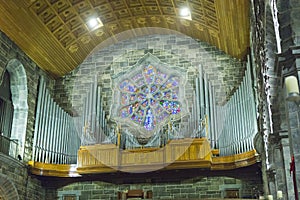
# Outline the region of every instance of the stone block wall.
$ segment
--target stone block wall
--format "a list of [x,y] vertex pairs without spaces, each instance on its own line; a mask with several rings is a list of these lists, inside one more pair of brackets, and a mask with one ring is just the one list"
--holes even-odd
[[163,62],[173,66],[187,70],[189,77],[189,83],[193,86],[193,77],[198,71],[199,64],[201,65],[209,80],[212,84],[216,92],[216,96],[218,104],[223,104],[233,93],[237,88],[244,74],[244,63],[228,56],[223,52],[205,43],[193,40],[188,37],[180,35],[150,35],[126,40],[99,50],[94,50],[76,70],[56,81],[55,89],[55,98],[71,113],[80,114],[84,96],[87,92],[87,90],[95,75],[98,75],[99,81],[102,88],[104,99],[107,106],[111,103],[111,76],[124,72],[129,69],[142,57],[146,54],[150,53],[158,58]]
[[156,200],[163,199],[210,199],[208,198],[223,199],[226,195],[226,190],[233,189],[238,190],[240,198],[255,198],[257,194],[257,187],[261,187],[262,183],[258,180],[254,181],[246,181],[225,177],[194,177],[196,178],[181,181],[181,182],[152,183],[124,184],[115,184],[95,181],[78,183],[74,183],[58,189],[58,195],[61,196],[68,194],[74,194],[76,193],[81,200],[113,200],[117,199],[118,192],[123,192],[127,190],[141,189],[145,191],[152,191],[152,199]]
[[[35,113],[36,103],[38,91],[38,85],[39,75],[44,76],[47,81],[47,86],[52,90],[54,85],[54,81],[52,78],[48,77],[46,73],[39,68],[16,44],[7,37],[4,33],[0,32],[0,84],[1,82],[2,73],[5,71],[10,60],[17,59],[22,65],[25,71],[25,78],[27,82],[27,91],[23,91],[28,93],[27,101],[28,107],[28,112],[26,130],[25,149],[23,159],[27,161],[31,159],[34,128],[35,122]],[[17,98],[24,98],[24,95]]]
[[0,153],[0,182],[4,181],[6,182],[0,185],[0,197],[4,195],[4,199],[18,199],[22,200],[29,199],[45,199],[45,190],[42,186],[40,181],[33,177],[28,174],[28,165],[25,163],[16,160],[8,156],[4,155]]
[[[41,182],[37,179],[28,175],[28,170],[27,161],[31,160],[32,153],[33,137],[35,122],[35,112],[37,96],[38,80],[40,75],[45,77],[47,81],[47,85],[51,90],[54,84],[54,80],[46,75],[47,74],[38,67],[16,44],[7,37],[4,33],[0,32],[0,83],[3,72],[6,70],[9,62],[13,59],[18,60],[22,65],[25,71],[25,77],[21,77],[26,79],[27,85],[27,90],[28,94],[27,98],[28,110],[27,118],[25,123],[26,131],[24,149],[24,154],[21,162],[15,159],[4,155],[0,153],[0,179],[4,180],[5,179],[8,184],[2,188],[0,183],[0,198],[1,196],[1,191],[8,191],[14,186],[20,199],[45,199],[45,189],[41,186]],[[21,95],[17,97],[23,100],[24,100],[24,96]],[[7,186],[8,188],[4,188]]]

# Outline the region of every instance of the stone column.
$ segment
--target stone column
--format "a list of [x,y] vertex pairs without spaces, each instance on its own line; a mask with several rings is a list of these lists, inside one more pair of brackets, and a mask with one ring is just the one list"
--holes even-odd
[[[294,189],[293,184],[292,177],[289,171],[290,169],[290,159],[291,155],[290,148],[289,138],[282,138],[281,140],[282,154],[284,158],[284,168],[282,174],[283,176],[285,173],[285,177],[281,177],[286,179],[281,181],[283,183],[279,182],[278,187],[278,189],[283,191],[283,195],[284,199],[293,199],[294,197]],[[285,186],[286,188],[286,195],[285,193],[283,188],[281,188]]]
[[294,195],[295,194],[287,191],[289,190],[293,191],[293,186],[291,177],[289,175],[289,160],[290,156],[288,136],[288,132],[286,131],[281,131],[270,136],[270,143],[271,149],[270,154],[272,159],[271,164],[272,168],[268,171],[269,179],[270,194],[274,195],[272,196],[276,198],[277,198],[277,191],[282,191],[284,200],[285,199],[292,199]]

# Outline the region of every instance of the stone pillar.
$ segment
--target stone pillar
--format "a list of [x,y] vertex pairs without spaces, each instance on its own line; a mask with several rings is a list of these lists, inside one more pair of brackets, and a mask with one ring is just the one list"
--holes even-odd
[[292,102],[288,102],[288,111],[287,109],[289,120],[290,139],[291,147],[292,147],[291,152],[295,159],[295,169],[296,181],[293,181],[293,183],[298,191],[295,190],[295,192],[298,192],[299,191],[300,179],[299,174],[300,176],[300,151],[299,153],[300,145],[300,132],[299,128],[300,126],[299,113],[300,115],[299,107],[295,104]]
[[294,190],[292,178],[289,172],[290,168],[290,159],[291,155],[290,148],[289,138],[282,138],[281,140],[282,152],[284,159],[284,172],[281,173],[285,174],[285,182],[283,179],[283,185],[286,186],[286,195],[283,189],[281,188],[282,186],[280,182],[278,188],[283,191],[283,195],[284,199],[293,199],[294,197]]
[[[292,145],[292,153],[295,159],[295,172],[298,196],[299,198],[300,184],[300,101],[296,102],[288,102],[288,109],[289,123],[290,133]],[[293,56],[295,57],[295,65],[297,70],[298,78],[298,83],[300,83],[300,46],[293,46],[295,47],[291,47]]]
[[[294,191],[293,190],[292,184],[292,180],[288,173],[289,171],[289,160],[290,156],[288,136],[288,132],[286,131],[282,131],[279,133],[273,134],[270,138],[270,142],[272,147],[270,153],[272,159],[271,166],[272,166],[268,173],[270,192],[273,196],[273,197],[277,198],[277,191],[282,191],[284,200],[285,199],[292,199],[294,195],[295,194],[287,191],[290,190]],[[288,194],[292,194],[289,197]]]

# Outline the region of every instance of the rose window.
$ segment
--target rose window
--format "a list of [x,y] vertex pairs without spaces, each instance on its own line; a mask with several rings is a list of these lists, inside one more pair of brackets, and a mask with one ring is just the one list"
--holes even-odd
[[146,139],[151,137],[157,133],[166,129],[170,122],[177,121],[181,119],[185,116],[187,111],[185,98],[186,70],[163,63],[156,57],[149,53],[144,56],[133,66],[128,69],[112,76],[112,101],[110,113],[111,120],[116,122],[123,132],[126,130],[135,137]]
[[178,115],[181,111],[181,105],[178,100],[180,78],[174,75],[169,75],[162,72],[152,65],[151,64],[143,68],[140,73],[136,74],[130,79],[126,79],[122,81],[119,85],[120,94],[121,100],[121,107],[119,111],[119,115],[121,118],[125,118],[129,119],[136,124],[143,126],[147,131],[151,131],[159,124],[171,115]]

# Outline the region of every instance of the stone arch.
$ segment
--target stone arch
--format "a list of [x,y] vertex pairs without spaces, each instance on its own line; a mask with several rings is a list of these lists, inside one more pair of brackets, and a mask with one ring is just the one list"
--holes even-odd
[[6,67],[6,69],[9,73],[10,75],[12,100],[14,108],[13,120],[11,134],[11,139],[15,139],[18,140],[19,150],[18,154],[23,158],[25,143],[26,129],[28,112],[27,95],[28,97],[27,84],[27,78],[23,65],[19,60],[15,59],[11,59],[8,63]]
[[4,175],[0,174],[0,199],[7,200],[19,200],[19,196],[16,188],[12,181],[11,181]]

